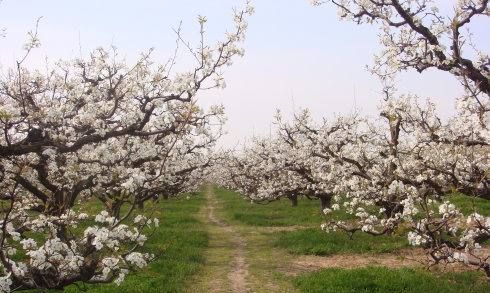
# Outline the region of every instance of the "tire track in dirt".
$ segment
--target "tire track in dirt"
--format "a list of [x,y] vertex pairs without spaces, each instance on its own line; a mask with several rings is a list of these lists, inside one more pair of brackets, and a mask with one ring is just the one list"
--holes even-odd
[[231,249],[233,249],[233,257],[227,277],[232,291],[230,292],[239,293],[243,293],[248,292],[247,283],[246,279],[248,275],[248,266],[245,257],[246,241],[234,228],[216,215],[215,211],[218,204],[212,188],[208,187],[206,190],[207,208],[207,215],[209,222],[223,230],[229,235],[231,235],[232,243],[225,243],[222,245],[230,245]]

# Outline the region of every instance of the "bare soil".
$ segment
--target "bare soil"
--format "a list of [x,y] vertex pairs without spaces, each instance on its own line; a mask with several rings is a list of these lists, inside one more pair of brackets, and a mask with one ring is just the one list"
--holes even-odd
[[[435,271],[466,271],[472,269],[463,263],[441,264],[434,265],[429,256],[425,253],[423,249],[418,248],[416,249],[409,249],[401,250],[395,253],[373,254],[342,254],[324,257],[323,256],[305,255],[296,257],[288,266],[281,269],[281,271],[288,275],[295,276],[307,272],[315,271],[326,268],[344,268],[348,269],[372,266],[381,266],[390,268],[417,267],[429,269]],[[480,252],[488,255],[489,251],[485,248]]]
[[[229,245],[233,250],[233,257],[227,277],[230,283],[231,292],[238,293],[243,293],[248,292],[246,278],[248,274],[248,268],[245,258],[246,241],[234,228],[223,220],[216,216],[215,209],[217,203],[211,188],[209,188],[206,193],[207,199],[207,208],[208,212],[207,216],[210,223],[219,227],[225,231],[229,235],[231,235],[232,243],[222,243],[225,245]],[[222,284],[214,284],[212,290],[212,292],[217,292]]]

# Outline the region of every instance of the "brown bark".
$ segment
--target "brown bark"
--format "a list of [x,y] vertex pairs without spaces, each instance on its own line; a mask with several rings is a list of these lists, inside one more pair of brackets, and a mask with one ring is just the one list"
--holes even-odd
[[332,196],[331,194],[322,194],[317,196],[320,200],[321,207],[321,211],[322,211],[326,208],[330,208],[331,204]]

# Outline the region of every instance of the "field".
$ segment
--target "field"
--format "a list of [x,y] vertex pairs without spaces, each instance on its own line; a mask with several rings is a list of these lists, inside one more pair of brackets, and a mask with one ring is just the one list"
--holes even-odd
[[490,292],[490,0],[429,1],[421,0],[181,1],[0,1],[0,182],[0,292],[136,293],[195,292],[200,293],[353,292]]
[[[420,256],[420,250],[410,249],[404,236],[376,237],[356,233],[353,240],[340,233],[327,234],[318,229],[322,219],[318,202],[302,199],[296,208],[291,206],[289,201],[278,201],[265,205],[252,204],[231,191],[207,186],[202,192],[195,196],[160,201],[157,207],[162,221],[159,230],[150,240],[148,248],[161,254],[146,270],[130,276],[121,286],[107,285],[80,288],[73,286],[67,292],[288,292],[489,292],[490,285],[479,272],[454,272],[441,274],[438,268],[429,271],[408,256]],[[488,206],[479,205],[482,213],[489,213]],[[456,202],[463,201],[456,195]]]

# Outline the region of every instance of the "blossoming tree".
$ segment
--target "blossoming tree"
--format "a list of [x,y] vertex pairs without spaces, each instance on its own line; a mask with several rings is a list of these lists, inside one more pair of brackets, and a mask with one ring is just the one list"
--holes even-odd
[[[489,201],[490,189],[490,90],[489,86],[490,62],[488,55],[474,46],[471,31],[465,31],[472,19],[489,17],[488,0],[464,0],[455,2],[454,15],[447,16],[438,11],[437,1],[424,0],[384,1],[333,0],[329,1],[313,1],[316,6],[330,1],[338,7],[340,17],[360,24],[369,23],[380,25],[381,51],[370,70],[384,81],[389,81],[397,72],[413,69],[421,73],[431,68],[453,74],[461,84],[466,93],[456,100],[456,114],[448,119],[441,119],[432,102],[421,103],[419,98],[411,95],[396,96],[389,89],[379,110],[380,118],[374,119],[356,114],[340,116],[333,120],[315,124],[309,117],[307,112],[296,115],[291,123],[284,122],[279,116],[277,134],[269,139],[251,145],[237,161],[229,171],[236,180],[229,185],[238,185],[240,191],[275,198],[291,186],[300,193],[325,195],[326,222],[321,227],[327,231],[340,229],[350,233],[360,231],[375,235],[384,235],[406,230],[409,243],[424,247],[434,263],[462,262],[483,270],[490,277],[490,266],[488,254],[479,245],[490,237],[490,216],[479,214],[478,205],[465,215],[453,204],[448,201],[448,195],[457,192],[465,194],[468,201],[473,197]],[[353,221],[334,220],[330,213],[332,209],[342,209],[353,217]],[[248,152],[262,146],[259,159]],[[260,182],[263,177],[271,179],[271,183]]]
[[[243,40],[247,25],[246,16],[252,13],[252,7],[234,13],[235,29],[227,34],[224,40],[213,46],[204,43],[205,18],[199,17],[202,39],[196,48],[185,42],[185,46],[195,60],[195,67],[188,71],[174,73],[175,55],[165,65],[152,62],[151,52],[145,53],[132,65],[118,57],[116,50],[96,49],[88,58],[57,62],[46,71],[30,70],[23,64],[29,52],[40,44],[36,33],[31,33],[26,56],[5,72],[0,81],[0,193],[1,197],[0,224],[0,292],[27,289],[60,289],[77,282],[94,283],[122,282],[129,270],[143,268],[154,256],[150,253],[143,253],[141,248],[158,223],[158,219],[151,219],[144,215],[134,215],[135,206],[156,195],[163,194],[171,195],[190,188],[185,178],[195,181],[202,177],[203,168],[210,164],[207,154],[220,132],[210,125],[222,121],[222,108],[216,107],[204,112],[196,103],[196,96],[200,91],[223,86],[222,69],[231,64],[233,58],[244,54],[240,44]],[[94,213],[97,200],[103,202],[102,209]],[[178,31],[180,41],[184,42]]]
[[[386,81],[400,71],[413,70],[422,73],[431,68],[452,74],[461,84],[466,93],[457,100],[457,115],[444,124],[435,113],[434,105],[430,104],[422,108],[410,97],[393,98],[388,90],[386,107],[380,112],[387,122],[387,144],[382,154],[387,160],[383,174],[397,180],[387,182],[388,190],[366,199],[378,203],[386,194],[402,218],[405,214],[416,213],[418,218],[422,209],[424,215],[421,220],[410,219],[415,229],[408,235],[411,243],[426,246],[435,262],[459,260],[482,268],[490,276],[488,257],[478,257],[473,254],[478,243],[488,238],[490,219],[475,213],[468,216],[465,225],[459,211],[451,203],[443,203],[439,208],[439,216],[435,216],[434,208],[429,207],[434,197],[439,198],[451,191],[457,190],[471,196],[489,199],[488,149],[489,143],[490,81],[490,59],[487,52],[478,49],[473,40],[477,36],[472,32],[470,22],[476,19],[486,21],[490,15],[490,8],[487,0],[462,0],[454,2],[450,14],[444,13],[440,1],[424,0],[400,0],[376,1],[340,0],[322,1],[311,1],[315,6],[329,2],[338,8],[339,18],[361,24],[367,23],[379,25],[381,52],[375,56],[374,65],[370,67],[372,73]],[[360,214],[368,221],[362,230],[371,231],[371,215],[360,209]],[[370,179],[366,176],[354,177],[351,186]],[[362,190],[355,187],[357,194],[352,202],[357,203]],[[357,173],[363,165],[357,159],[354,165]],[[397,221],[388,220],[387,231]],[[382,206],[382,212],[391,211]],[[412,209],[414,202],[418,207]]]

